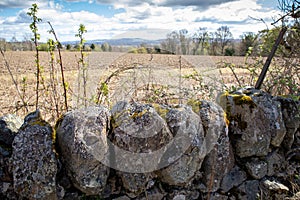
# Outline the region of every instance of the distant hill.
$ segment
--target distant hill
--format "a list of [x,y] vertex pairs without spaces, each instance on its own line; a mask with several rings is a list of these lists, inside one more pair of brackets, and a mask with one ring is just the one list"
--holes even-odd
[[[159,45],[163,40],[164,39],[154,40],[150,40],[138,38],[121,38],[119,39],[106,39],[88,40],[87,39],[86,44],[100,44],[107,43],[113,46],[137,46],[142,44],[151,45]],[[66,42],[62,42],[62,44],[76,44],[80,41],[68,41]]]

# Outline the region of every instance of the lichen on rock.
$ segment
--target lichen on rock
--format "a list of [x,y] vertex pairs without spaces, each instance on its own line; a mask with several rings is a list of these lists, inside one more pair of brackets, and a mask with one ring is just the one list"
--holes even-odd
[[226,112],[229,122],[230,136],[236,153],[238,157],[261,156],[265,156],[268,154],[270,145],[277,147],[281,144],[286,133],[286,129],[283,121],[280,104],[279,104],[273,100],[271,95],[262,91],[247,87],[249,88],[243,88],[237,91],[230,93],[226,92],[219,95],[217,101]]
[[176,106],[169,106],[169,111],[166,116],[166,121],[170,130],[175,137],[180,139],[168,148],[165,151],[161,160],[161,163],[168,163],[167,167],[162,169],[157,172],[159,177],[162,181],[167,183],[171,185],[187,185],[191,181],[192,181],[195,174],[201,167],[201,165],[206,154],[206,147],[204,141],[204,132],[200,116],[193,112],[193,110],[189,106],[180,105]]
[[[12,145],[13,151],[11,160],[12,164],[13,181],[14,190],[20,197],[32,199],[57,199],[56,188],[56,183],[57,163],[52,144],[52,127],[40,117],[39,111],[31,113],[25,117],[25,122],[15,137]],[[28,116],[35,116],[29,119]],[[32,122],[39,122],[39,124],[36,123],[32,124]]]
[[105,107],[89,107],[68,112],[63,116],[56,126],[57,145],[59,146],[58,152],[62,161],[65,166],[68,175],[75,187],[81,191],[88,195],[93,195],[100,194],[105,186],[109,172],[109,167],[104,165],[102,161],[107,157],[108,152],[107,137],[106,132],[108,128],[110,114]]

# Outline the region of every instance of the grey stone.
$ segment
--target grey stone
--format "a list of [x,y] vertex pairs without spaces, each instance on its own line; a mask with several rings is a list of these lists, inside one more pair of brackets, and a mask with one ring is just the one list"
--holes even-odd
[[4,157],[0,155],[0,182],[11,182],[13,181],[12,178],[11,165],[11,161],[9,157]]
[[222,108],[217,104],[211,102],[205,101],[200,101],[199,106],[200,104],[199,112],[196,112],[200,117],[203,124],[206,149],[206,154],[210,153],[213,149],[216,149],[216,145],[218,145],[218,140],[221,135],[227,137],[228,137],[228,128],[226,122],[226,114]]
[[79,192],[68,192],[70,193],[66,193],[64,196],[63,200],[81,200],[82,198],[81,199],[78,193]]
[[[204,132],[201,121],[200,116],[194,113],[190,107],[182,105],[177,105],[179,106],[170,107],[166,115],[166,120],[169,128],[174,136],[181,139],[167,150],[164,154],[162,158],[163,162],[169,162],[169,166],[166,167],[158,171],[158,175],[160,180],[171,185],[186,185],[190,183],[193,179],[196,173],[200,168],[206,154],[206,146],[204,142]],[[181,155],[178,160],[173,159],[173,157],[179,156],[177,155]]]
[[16,200],[20,199],[19,195],[16,193],[15,192],[13,187],[13,183],[11,182],[2,182],[1,180],[0,185],[0,198],[3,199],[12,200]]
[[289,188],[282,184],[276,181],[264,180],[262,182],[262,186],[267,189],[271,191],[274,191],[279,193],[284,192],[288,192],[289,190]]
[[260,179],[267,175],[268,171],[268,165],[266,161],[265,160],[261,160],[257,158],[250,158],[245,164],[245,166],[249,175],[255,179]]
[[202,181],[206,186],[210,192],[214,192],[218,190],[220,186],[221,181],[225,174],[229,172],[234,166],[235,161],[233,152],[232,147],[229,140],[228,133],[228,128],[224,119],[225,114],[222,108],[218,105],[210,102],[202,101],[201,103],[200,114],[202,121],[204,125],[205,135],[205,141],[207,145],[208,154],[204,160],[201,170],[204,175]]
[[235,150],[235,154],[241,158],[252,156],[266,156],[269,151],[270,144],[276,147],[280,146],[284,138],[286,131],[282,116],[280,103],[279,103],[272,99],[272,96],[261,91],[249,88],[246,88],[243,94],[238,94],[225,92],[225,93],[219,95],[217,101],[225,111],[230,122],[229,129],[230,136]]
[[113,198],[113,200],[129,200],[131,199],[127,196],[120,196],[122,197]]
[[283,146],[288,150],[290,150],[294,141],[294,136],[296,132],[300,125],[300,103],[289,98],[277,97],[275,97],[274,100],[280,102],[284,121],[287,131],[287,133],[285,137],[283,142]]
[[220,194],[216,192],[212,193],[205,195],[208,196],[204,199],[215,200],[228,200],[229,199],[228,196],[221,194]]
[[179,195],[174,196],[173,200],[186,200],[186,196],[182,194],[177,194]]
[[287,162],[286,162],[285,158],[283,154],[278,152],[279,151],[274,151],[270,153],[269,153],[267,157],[265,159],[267,163],[268,168],[267,173],[268,176],[278,176],[285,171]]
[[239,200],[255,200],[259,199],[260,195],[260,191],[259,184],[260,184],[258,180],[248,180],[241,184],[237,189],[238,194],[237,195]]
[[294,136],[294,141],[293,146],[296,148],[300,148],[300,127],[296,132]]
[[112,118],[111,123],[112,127],[112,131],[109,137],[113,147],[115,161],[111,167],[119,171],[131,173],[150,173],[160,168],[159,166],[159,162],[165,147],[173,138],[173,136],[164,120],[151,105],[145,104],[122,102],[118,102],[112,109]]
[[117,173],[121,178],[123,186],[126,190],[136,195],[137,195],[145,191],[150,188],[154,184],[151,184],[153,178],[151,173],[140,174],[136,173],[117,172]]
[[96,195],[100,193],[105,186],[109,172],[109,168],[100,161],[104,160],[107,156],[108,152],[107,137],[106,130],[108,129],[109,119],[110,116],[108,110],[104,107],[89,107],[68,112],[58,121],[56,126],[57,142],[60,149],[59,153],[68,175],[74,186],[87,195]]
[[10,152],[8,149],[2,148],[0,145],[0,156],[5,157],[9,157],[11,153]]
[[15,137],[12,145],[13,149],[12,158],[11,157],[12,167],[14,190],[21,198],[38,199],[57,199],[56,192],[56,183],[57,163],[53,148],[52,138],[53,134],[52,127],[42,119],[38,110],[29,114],[25,118],[24,123]]
[[149,190],[145,191],[145,192],[142,197],[138,197],[137,200],[163,200],[165,196],[161,190],[156,187],[153,188],[152,188]]
[[236,187],[243,183],[247,178],[247,176],[246,172],[245,172],[237,166],[235,166],[231,171],[224,176],[221,182],[221,186],[220,188],[222,191],[227,192],[234,187]]
[[173,137],[167,126],[166,122],[162,118],[151,105],[145,104],[122,102],[118,102],[112,109],[112,130],[111,135],[109,135],[110,140],[113,144],[114,158],[114,164],[110,167],[117,169],[117,173],[123,183],[123,187],[128,191],[132,193],[136,196],[143,192],[155,176],[154,171],[159,168],[159,162],[161,155],[158,150],[162,149]]
[[284,121],[284,119],[282,113],[281,103],[275,100],[274,99],[270,94],[263,92],[262,91],[260,95],[251,95],[253,101],[257,104],[259,108],[263,110],[265,114],[265,117],[269,119],[270,123],[269,131],[271,132],[271,144],[275,147],[279,147],[283,141],[284,138],[286,134],[286,127]]
[[2,117],[0,117],[0,144],[4,144],[10,147],[11,147],[13,140],[19,129],[23,123],[23,120],[17,116],[12,114],[9,114]]
[[58,184],[56,185],[57,197],[59,199],[63,199],[65,195],[65,191],[63,187]]

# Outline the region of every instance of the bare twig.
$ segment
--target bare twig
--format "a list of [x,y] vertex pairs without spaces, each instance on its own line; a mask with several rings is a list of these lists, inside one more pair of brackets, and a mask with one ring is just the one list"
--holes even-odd
[[0,48],[1,54],[5,62],[5,65],[8,70],[14,84],[16,88],[18,94],[21,99],[24,106],[26,110],[27,113],[28,111],[28,109],[27,104],[24,99],[23,96],[22,96],[18,86],[17,82],[14,77],[11,70],[8,62],[6,58],[3,50],[1,49],[3,48]]
[[67,93],[65,78],[64,73],[62,58],[60,48],[61,48],[61,44],[58,39],[56,34],[50,22],[48,21],[49,26],[50,24],[51,32],[54,36],[57,43],[57,47],[59,56],[59,62],[61,70],[61,74],[63,87],[64,91],[65,107],[66,110],[68,110]]
[[111,79],[112,78],[119,75],[122,72],[132,69],[136,68],[136,64],[132,65],[134,66],[130,66],[122,68],[119,69],[110,74],[105,80],[103,83],[102,81],[99,90],[98,88],[98,93],[96,102],[99,103],[101,103],[100,99],[103,94],[104,86],[105,88]]

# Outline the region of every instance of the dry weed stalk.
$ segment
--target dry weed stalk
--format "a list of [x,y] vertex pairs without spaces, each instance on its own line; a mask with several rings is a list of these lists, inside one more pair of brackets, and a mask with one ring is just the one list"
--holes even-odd
[[21,106],[25,108],[26,112],[28,112],[28,106],[26,102],[25,101],[25,96],[23,95],[21,95],[21,93],[19,89],[18,84],[14,77],[9,64],[5,56],[5,54],[3,50],[1,49],[3,48],[0,48],[1,54],[4,60],[5,64],[5,65],[8,71],[13,82],[17,92],[21,100],[23,105]]

